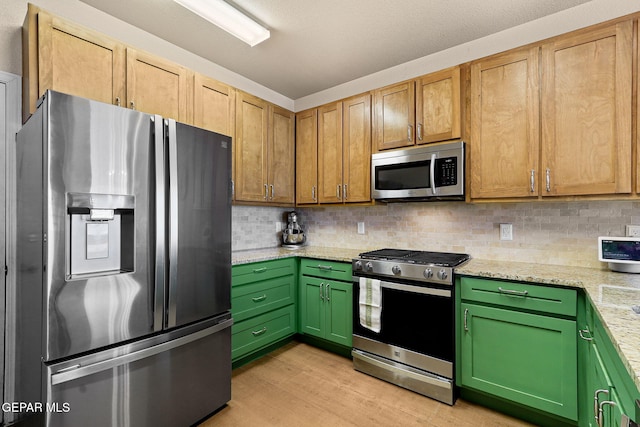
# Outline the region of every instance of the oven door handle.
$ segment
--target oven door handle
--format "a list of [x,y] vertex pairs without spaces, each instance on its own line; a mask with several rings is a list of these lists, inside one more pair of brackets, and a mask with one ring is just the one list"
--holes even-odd
[[[400,283],[381,281],[380,284],[381,288],[391,289],[410,292],[428,295],[448,297],[452,296],[451,290],[445,289],[411,285]],[[359,278],[354,275],[354,282],[359,284]]]

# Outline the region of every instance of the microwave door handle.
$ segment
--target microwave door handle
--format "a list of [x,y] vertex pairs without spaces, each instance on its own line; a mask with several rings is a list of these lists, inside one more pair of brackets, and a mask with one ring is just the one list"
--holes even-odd
[[432,152],[431,156],[430,165],[430,181],[432,193],[434,196],[437,194],[437,190],[435,182],[435,166],[436,154]]

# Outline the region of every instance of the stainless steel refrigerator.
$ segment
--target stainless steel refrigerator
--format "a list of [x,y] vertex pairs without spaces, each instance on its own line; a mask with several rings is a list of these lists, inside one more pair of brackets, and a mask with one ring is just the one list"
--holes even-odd
[[17,248],[15,382],[15,401],[34,405],[13,410],[11,414],[15,421],[51,426],[188,426],[217,410],[231,399],[231,317],[230,310],[231,260],[231,138],[148,114],[50,91],[17,136]]

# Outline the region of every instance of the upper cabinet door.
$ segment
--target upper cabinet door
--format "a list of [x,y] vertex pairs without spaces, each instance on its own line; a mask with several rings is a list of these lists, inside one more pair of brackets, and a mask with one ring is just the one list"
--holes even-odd
[[342,152],[342,103],[338,102],[318,108],[318,169],[319,191],[319,203],[341,203],[343,200],[342,175],[343,171]]
[[411,146],[415,144],[414,136],[415,118],[415,81],[410,81],[376,90],[374,94],[375,102],[375,142],[378,150],[382,150],[407,146]]
[[533,47],[500,54],[473,62],[471,66],[471,107],[470,148],[471,198],[533,197],[538,195],[537,187],[539,146],[539,130],[538,47]]
[[343,198],[345,202],[350,203],[371,201],[371,193],[370,189],[371,177],[371,94],[360,95],[343,101]]
[[430,74],[417,80],[416,93],[416,143],[419,144],[461,138],[460,67],[454,67]]
[[235,90],[230,86],[226,85],[211,78],[196,73],[194,79],[194,125],[215,132],[233,137],[235,128]]
[[269,197],[269,202],[281,204],[295,204],[295,137],[294,133],[295,119],[293,113],[285,109],[272,105],[269,118],[268,171]]
[[191,97],[192,89],[189,73],[185,68],[163,59],[131,48],[127,48],[127,107],[152,114],[158,114],[167,118],[172,118],[180,122],[193,123],[192,111],[190,107],[193,101]]
[[541,195],[588,195],[626,193],[631,191],[631,152],[632,57],[633,53],[632,42],[633,25],[631,20],[560,38],[542,46],[542,142],[543,146],[542,165],[545,175],[545,183]]
[[[29,6],[29,39],[35,40],[35,20],[37,20],[37,43],[30,44],[29,51],[37,46],[37,52],[26,54],[30,57],[25,62],[35,66],[37,56],[38,74],[37,82],[38,88],[29,98],[31,111],[35,111],[35,101],[48,89],[112,104],[124,102],[125,64],[125,49],[123,45],[107,37],[70,23]],[[35,74],[28,70],[29,75],[33,78]],[[33,91],[31,85],[29,90]]]
[[260,98],[238,91],[236,98],[236,129],[234,145],[235,167],[235,201],[266,202],[268,198],[267,169],[268,114],[268,103]]
[[318,204],[318,199],[317,195],[318,179],[318,109],[310,109],[296,114],[296,178],[296,204]]

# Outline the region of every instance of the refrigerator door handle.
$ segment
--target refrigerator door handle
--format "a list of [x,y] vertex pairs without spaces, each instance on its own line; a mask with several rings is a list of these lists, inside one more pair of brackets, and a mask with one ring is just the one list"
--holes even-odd
[[168,147],[169,193],[169,210],[168,227],[169,237],[168,244],[169,256],[168,258],[169,266],[168,297],[166,326],[169,328],[176,326],[177,308],[176,297],[177,299],[178,261],[178,179],[176,133],[176,121],[168,118],[165,122],[167,128],[166,139]]
[[137,351],[123,355],[114,357],[110,359],[76,367],[76,369],[64,369],[51,375],[51,385],[53,386],[67,382],[119,366],[137,361],[187,344],[210,335],[221,331],[232,326],[234,319],[227,319],[219,323],[210,327],[188,335],[160,344]]
[[161,116],[156,115],[152,117],[154,130],[153,141],[153,149],[155,173],[155,256],[154,263],[155,277],[153,323],[153,330],[157,332],[163,329],[164,323],[164,309],[166,273],[165,252],[166,234],[165,227],[166,215],[165,166],[164,131],[163,120]]

